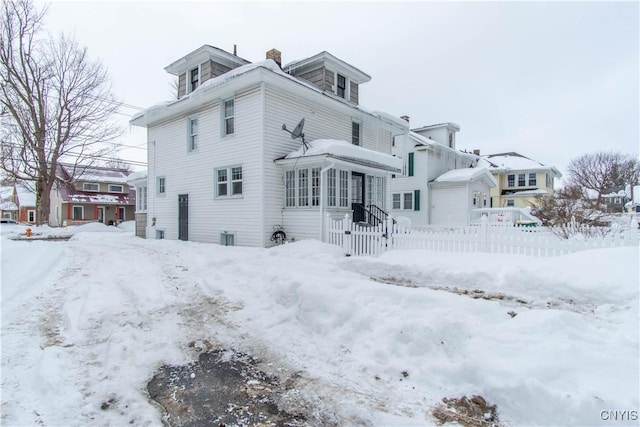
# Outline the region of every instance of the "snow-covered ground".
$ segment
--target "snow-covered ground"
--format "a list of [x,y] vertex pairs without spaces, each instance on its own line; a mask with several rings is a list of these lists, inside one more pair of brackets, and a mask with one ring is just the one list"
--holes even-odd
[[[186,364],[197,358],[194,342],[245,351],[281,372],[295,372],[301,380],[295,398],[330,413],[338,425],[436,425],[429,411],[445,397],[480,395],[497,406],[502,421],[509,425],[639,425],[639,248],[593,250],[555,258],[395,250],[378,258],[345,258],[340,248],[308,240],[269,249],[231,247],[164,240],[145,240],[134,237],[130,223],[117,228],[93,224],[66,230],[74,236],[68,241],[9,241],[14,230],[1,230],[2,425],[161,425],[162,413],[148,398],[146,386],[161,364]],[[503,299],[474,299],[459,293],[482,289],[486,294],[503,295]],[[61,233],[57,230],[34,228],[35,232]],[[635,411],[624,417],[614,411]]]

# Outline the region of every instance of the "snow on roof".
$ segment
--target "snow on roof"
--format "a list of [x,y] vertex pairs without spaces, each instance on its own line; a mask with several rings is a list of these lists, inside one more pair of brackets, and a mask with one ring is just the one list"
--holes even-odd
[[18,209],[17,205],[12,201],[8,200],[7,200],[0,202],[0,210],[7,211],[17,211]]
[[18,199],[21,206],[36,206],[36,195],[34,191],[21,184],[16,185],[16,190],[18,194]]
[[434,180],[436,182],[467,182],[475,180],[485,176],[492,186],[497,186],[497,182],[493,177],[488,169],[483,167],[478,167],[476,168],[471,168],[459,169],[451,170],[441,175]]
[[402,168],[402,160],[396,157],[380,152],[361,147],[342,140],[324,139],[318,139],[308,143],[310,147],[305,152],[302,147],[295,151],[288,154],[285,158],[286,159],[325,155],[331,157],[348,161],[366,162],[371,164],[372,166],[381,165],[388,169],[399,170]]
[[132,173],[128,175],[127,180],[128,183],[131,183],[135,181],[146,179],[148,176],[148,171],[146,170],[140,170],[142,171],[137,171]]
[[128,175],[127,171],[119,169],[95,168],[90,168],[88,167],[83,170],[80,170],[77,179],[90,182],[117,183],[126,184]]
[[414,140],[418,145],[426,146],[435,147],[442,150],[453,152],[461,156],[470,158],[475,160],[478,159],[478,156],[472,153],[468,153],[456,150],[445,145],[437,141],[424,136],[410,130],[409,134],[410,138]]
[[503,193],[503,195],[520,196],[542,195],[546,195],[549,193],[548,192],[542,189],[534,189],[530,190],[524,190],[520,191],[508,192]]
[[13,193],[13,186],[0,186],[0,199],[7,199],[12,197]]
[[555,167],[546,165],[515,152],[510,152],[508,153],[503,153],[481,156],[481,161],[483,165],[497,171],[544,170],[549,170],[554,172],[558,178],[562,176],[562,175]]

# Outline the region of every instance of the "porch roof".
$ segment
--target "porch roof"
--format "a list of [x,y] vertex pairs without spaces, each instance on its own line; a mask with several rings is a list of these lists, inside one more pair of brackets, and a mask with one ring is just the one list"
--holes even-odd
[[402,167],[402,160],[396,157],[380,152],[360,147],[342,140],[324,139],[318,139],[308,143],[309,147],[306,150],[302,147],[282,158],[276,160],[277,164],[285,165],[292,164],[302,159],[313,160],[333,159],[361,166],[392,172],[399,172]]

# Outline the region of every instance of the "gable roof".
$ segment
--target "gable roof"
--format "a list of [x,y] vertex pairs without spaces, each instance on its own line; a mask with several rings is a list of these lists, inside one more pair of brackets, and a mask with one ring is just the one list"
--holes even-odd
[[[128,193],[95,192],[78,190],[74,187],[70,170],[73,167],[70,165],[58,164],[57,176],[59,185],[58,190],[63,202],[84,203],[96,203],[108,205],[135,205],[135,191],[130,187]],[[101,183],[126,184],[129,173],[127,170],[115,168],[77,166],[83,169],[80,176],[76,177],[75,181],[81,181]]]
[[481,162],[485,166],[496,172],[524,171],[531,170],[551,171],[555,177],[561,177],[562,175],[558,169],[552,166],[548,166],[515,152],[507,152],[481,156]]
[[[89,166],[84,166],[78,165],[76,169],[77,176],[75,178],[76,181],[82,181],[103,183],[126,184],[129,173],[126,169]],[[72,177],[73,165],[59,164],[58,166],[57,177],[67,183]]]
[[460,127],[458,124],[451,122],[445,122],[447,123],[434,124],[421,127],[412,129],[413,132],[418,132],[426,130],[434,129],[444,127],[451,129],[451,130],[456,132],[460,131]]

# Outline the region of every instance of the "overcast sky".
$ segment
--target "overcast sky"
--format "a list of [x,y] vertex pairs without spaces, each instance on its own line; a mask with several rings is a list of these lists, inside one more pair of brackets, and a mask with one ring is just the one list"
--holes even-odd
[[[72,32],[80,44],[108,67],[116,94],[124,103],[145,108],[172,98],[171,76],[164,71],[164,67],[206,43],[231,52],[237,44],[238,55],[252,62],[263,60],[268,49],[281,50],[283,63],[305,58],[325,50],[368,73],[373,79],[360,87],[360,103],[367,109],[410,116],[412,128],[443,122],[454,122],[461,126],[457,139],[457,149],[480,149],[482,154],[514,151],[541,162],[558,167],[563,173],[572,157],[599,150],[615,150],[638,155],[640,137],[639,2],[356,2],[352,3],[332,2],[107,2],[53,2],[45,23],[50,32]],[[146,130],[127,127],[122,143],[143,148],[146,140]],[[125,159],[146,161],[144,149],[130,149],[120,154]],[[138,110],[122,107],[123,123]]]

